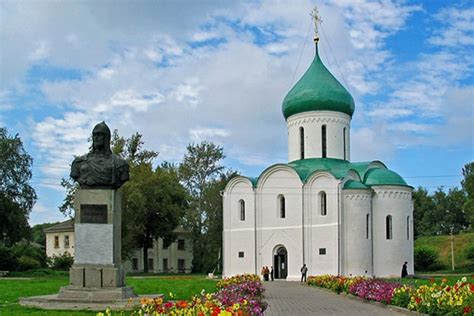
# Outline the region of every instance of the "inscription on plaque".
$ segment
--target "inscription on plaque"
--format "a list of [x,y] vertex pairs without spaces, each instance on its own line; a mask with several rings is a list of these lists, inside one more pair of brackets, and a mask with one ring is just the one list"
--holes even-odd
[[107,205],[103,204],[81,204],[81,217],[80,219],[81,223],[107,224]]

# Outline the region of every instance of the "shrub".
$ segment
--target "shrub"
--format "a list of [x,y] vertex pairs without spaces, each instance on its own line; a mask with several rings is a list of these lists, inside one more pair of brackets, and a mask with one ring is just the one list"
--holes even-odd
[[[12,251],[15,258],[19,260],[22,256],[29,257],[35,260],[40,265],[36,268],[47,268],[47,258],[44,250],[38,247],[34,246],[27,242],[21,242],[16,244],[12,247]],[[15,270],[25,271],[21,269],[17,269]]]
[[416,247],[414,251],[414,258],[415,270],[421,271],[425,271],[429,270],[433,268],[438,268],[439,265],[438,260],[438,254],[434,249],[427,247]]
[[24,255],[18,258],[18,270],[23,271],[34,269],[38,269],[41,268],[41,263],[37,260],[34,258],[27,256]]
[[74,262],[74,258],[67,252],[66,251],[63,255],[59,256],[54,256],[50,259],[52,268],[56,270],[67,270],[72,266]]
[[472,245],[468,247],[465,250],[465,254],[467,259],[472,260],[474,260],[474,245]]
[[0,245],[0,270],[5,271],[12,271],[16,270],[17,265],[17,261],[15,257],[11,248],[6,247],[2,245]]

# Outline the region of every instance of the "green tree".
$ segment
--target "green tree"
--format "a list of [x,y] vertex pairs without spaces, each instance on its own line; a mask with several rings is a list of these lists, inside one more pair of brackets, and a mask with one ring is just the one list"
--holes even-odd
[[413,209],[414,225],[414,237],[416,238],[423,235],[431,235],[430,226],[431,225],[430,218],[431,214],[435,208],[435,205],[433,200],[426,189],[420,187],[412,192],[414,211]]
[[37,198],[35,191],[29,183],[32,176],[31,168],[33,160],[23,147],[23,143],[18,135],[10,136],[5,128],[0,128],[0,238],[5,243],[10,245],[22,239],[28,237],[29,232],[28,217]]
[[44,229],[48,228],[55,225],[59,223],[60,222],[57,222],[53,223],[48,223],[38,224],[34,225],[31,229],[31,241],[40,245],[44,248],[46,247],[46,237],[44,231]]
[[[210,268],[209,261],[216,261],[219,255],[218,250],[212,249],[209,244],[211,238],[219,229],[218,225],[210,224],[214,221],[218,222],[220,217],[216,216],[217,212],[221,216],[221,206],[217,207],[216,198],[220,199],[219,191],[215,189],[223,187],[216,184],[224,173],[225,167],[221,165],[221,161],[225,158],[223,148],[210,142],[205,141],[198,144],[191,144],[187,146],[187,151],[184,156],[183,162],[179,166],[179,175],[181,180],[191,197],[189,207],[186,211],[184,224],[186,228],[191,231],[193,242],[193,271],[200,272],[206,272]],[[213,233],[209,233],[212,226]],[[223,230],[220,228],[220,235]]]
[[469,162],[471,163],[466,164],[462,170],[463,178],[461,182],[462,187],[466,195],[466,200],[463,206],[463,209],[465,213],[469,223],[470,229],[474,229],[474,162]]

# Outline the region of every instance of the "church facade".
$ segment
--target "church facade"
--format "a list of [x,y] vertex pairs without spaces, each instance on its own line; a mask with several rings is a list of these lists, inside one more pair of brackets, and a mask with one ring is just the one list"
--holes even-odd
[[354,109],[354,102],[352,97],[323,64],[318,53],[318,36],[315,40],[316,50],[314,59],[306,72],[285,97],[282,107],[288,130],[288,162],[269,166],[256,178],[241,176],[233,178],[227,185],[223,194],[223,276],[229,276],[245,273],[259,273],[263,266],[273,267],[275,278],[295,280],[300,278],[300,269],[304,263],[308,268],[308,275],[332,274],[337,275],[358,275],[384,277],[400,275],[402,264],[407,260],[409,272],[413,274],[413,214],[412,189],[403,178],[380,161],[350,162],[350,124]]

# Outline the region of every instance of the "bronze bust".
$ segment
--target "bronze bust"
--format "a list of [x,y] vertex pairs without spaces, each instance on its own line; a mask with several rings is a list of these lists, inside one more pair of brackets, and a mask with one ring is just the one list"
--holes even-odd
[[129,167],[127,162],[122,158],[112,152],[110,146],[111,133],[109,128],[104,121],[95,126],[92,132],[92,137],[93,143],[90,152],[85,155],[81,156],[75,158],[71,166],[71,171],[70,176],[77,181],[82,189],[117,189],[122,186],[125,182],[129,180]]

